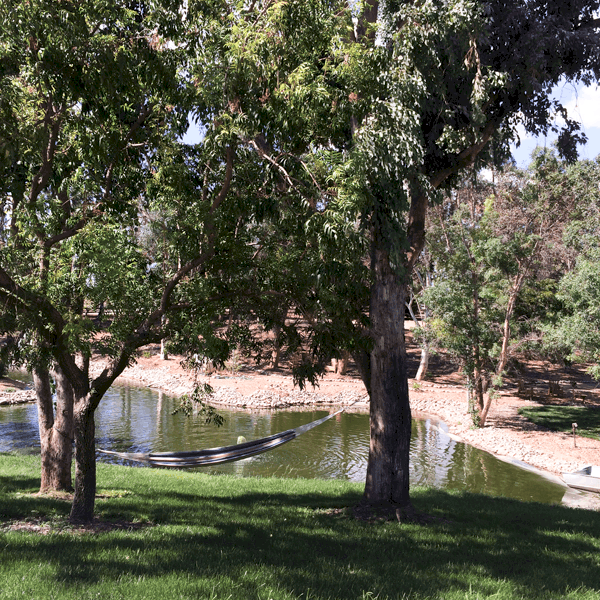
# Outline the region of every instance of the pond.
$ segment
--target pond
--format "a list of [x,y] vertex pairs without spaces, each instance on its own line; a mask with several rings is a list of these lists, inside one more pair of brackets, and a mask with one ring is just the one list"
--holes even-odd
[[[141,452],[194,450],[236,444],[239,435],[250,441],[302,425],[328,414],[326,410],[276,410],[270,411],[220,410],[226,421],[220,429],[181,414],[173,414],[175,399],[150,389],[115,385],[103,399],[96,414],[97,432],[97,447],[111,450]],[[505,496],[528,501],[560,503],[565,493],[564,487],[537,474],[500,460],[488,453],[452,439],[444,432],[444,425],[429,419],[413,420],[411,448],[411,484]],[[235,474],[241,476],[262,476],[328,478],[364,481],[369,443],[369,414],[357,412],[345,412],[287,444],[261,455],[209,468],[207,472]],[[29,404],[0,408],[0,451],[40,452],[36,405]],[[120,462],[111,456],[102,459],[111,462]]]

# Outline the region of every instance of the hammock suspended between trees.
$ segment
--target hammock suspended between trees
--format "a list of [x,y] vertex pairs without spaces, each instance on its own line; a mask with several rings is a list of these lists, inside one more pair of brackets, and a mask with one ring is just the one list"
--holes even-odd
[[210,466],[239,460],[271,450],[292,440],[329,420],[344,411],[346,407],[313,422],[266,437],[252,441],[230,446],[193,451],[150,453],[129,453],[98,449],[97,451],[104,454],[116,456],[123,459],[140,462],[153,466],[162,467],[172,467],[177,468]]

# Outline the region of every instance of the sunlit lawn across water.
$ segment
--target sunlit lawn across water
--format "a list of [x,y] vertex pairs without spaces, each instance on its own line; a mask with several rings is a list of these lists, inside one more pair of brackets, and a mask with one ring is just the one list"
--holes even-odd
[[596,407],[571,406],[555,405],[547,405],[539,407],[533,407],[521,408],[519,412],[534,423],[554,431],[559,431],[568,433],[572,431],[572,424],[577,422],[577,435],[591,438],[600,439],[600,410]]
[[[98,464],[99,495],[96,506],[98,519],[126,527],[109,531],[81,532],[64,528],[69,502],[34,495],[39,484],[39,457],[4,454],[0,458],[0,598],[73,599],[109,598],[172,599],[181,598],[248,599],[362,599],[435,598],[444,599],[487,598],[599,598],[600,590],[600,513],[463,493],[424,489],[412,490],[416,508],[438,519],[427,525],[356,521],[339,509],[352,506],[360,500],[361,484],[349,482],[298,479],[242,478]],[[26,529],[13,530],[15,523],[30,520]]]

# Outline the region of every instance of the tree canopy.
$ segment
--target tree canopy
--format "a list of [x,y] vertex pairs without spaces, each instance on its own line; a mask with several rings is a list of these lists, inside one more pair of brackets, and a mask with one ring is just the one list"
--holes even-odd
[[[519,123],[536,134],[555,126],[551,115],[562,107],[549,103],[548,93],[561,77],[588,84],[600,73],[597,2],[437,0],[418,4],[395,1],[352,3],[324,0],[244,2],[218,1],[83,2],[79,4],[12,0],[0,7],[0,114],[1,198],[0,299],[5,307],[4,328],[27,332],[34,362],[48,357],[62,371],[74,393],[74,433],[77,449],[76,490],[72,518],[90,520],[95,486],[93,414],[105,391],[145,343],[170,335],[181,347],[222,360],[234,344],[248,338],[242,315],[258,316],[268,325],[281,321],[280,306],[293,304],[310,321],[309,352],[297,378],[312,378],[337,349],[352,350],[371,398],[371,445],[364,501],[411,513],[407,464],[410,421],[403,331],[404,301],[410,272],[424,247],[427,204],[441,200],[439,191],[456,186],[465,167],[504,160]],[[572,160],[580,135],[577,124],[567,118],[558,139],[561,155]],[[204,135],[197,147],[187,148],[179,140],[190,118],[199,122]],[[98,377],[90,378],[87,366],[93,349],[110,357],[109,367]],[[91,304],[111,310],[110,324],[95,323],[84,311]],[[223,330],[219,318],[226,310],[239,317],[240,327]],[[288,342],[298,337],[289,329]]]

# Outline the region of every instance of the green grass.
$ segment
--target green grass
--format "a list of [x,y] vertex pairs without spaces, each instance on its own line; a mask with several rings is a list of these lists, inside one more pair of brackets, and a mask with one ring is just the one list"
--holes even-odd
[[564,432],[568,433],[572,431],[572,423],[578,423],[577,435],[593,438],[600,439],[600,411],[596,408],[573,406],[547,405],[542,407],[520,408],[518,412],[536,424],[547,428],[551,430]]
[[[444,519],[426,526],[391,522],[366,523],[327,513],[330,509],[354,505],[360,498],[362,485],[333,481],[239,478],[98,464],[99,494],[97,513],[99,519],[149,524],[138,529],[93,533],[77,533],[61,527],[70,505],[64,500],[33,496],[39,484],[39,456],[0,455],[0,599],[152,599],[335,600],[438,599],[442,600],[575,598],[590,600],[600,598],[600,513],[482,496],[425,489],[413,490],[413,501],[419,510]],[[53,528],[47,535],[8,529],[15,519],[48,517]]]

